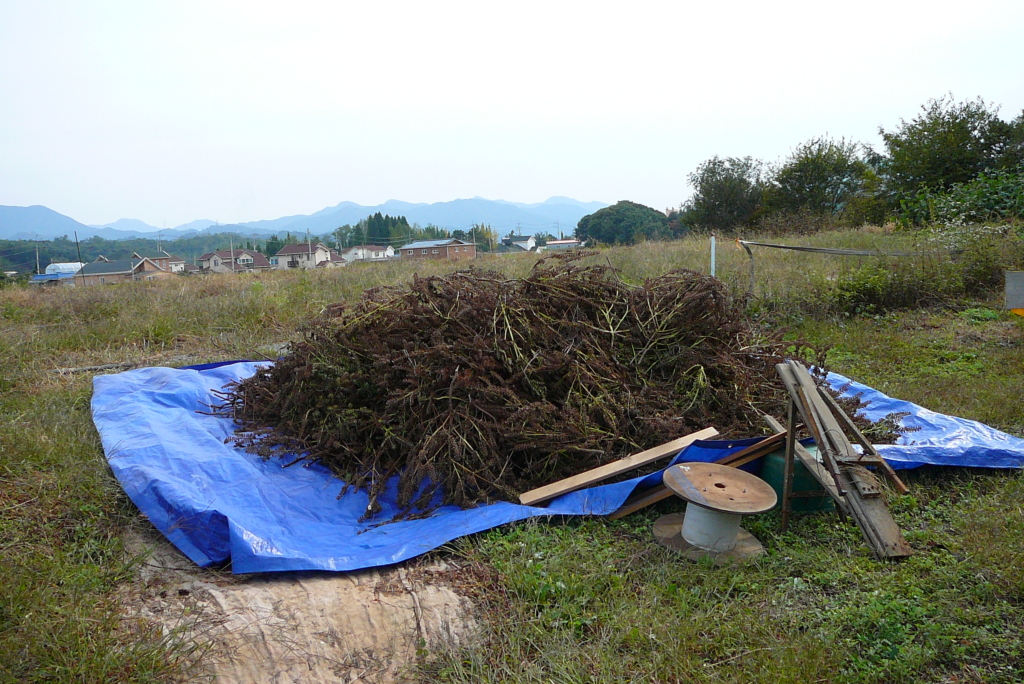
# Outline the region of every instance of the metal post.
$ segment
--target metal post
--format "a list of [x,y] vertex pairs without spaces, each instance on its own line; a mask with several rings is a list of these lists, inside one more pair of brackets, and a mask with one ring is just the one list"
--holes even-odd
[[710,243],[710,275],[715,278],[716,275],[716,238],[715,234],[711,234]]

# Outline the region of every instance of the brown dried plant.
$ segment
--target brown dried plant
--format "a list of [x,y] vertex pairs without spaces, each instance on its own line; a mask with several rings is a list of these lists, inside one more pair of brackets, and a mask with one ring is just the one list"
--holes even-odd
[[803,350],[750,326],[720,280],[684,269],[633,286],[623,282],[609,265],[582,265],[578,254],[544,259],[522,280],[478,269],[424,278],[415,277],[408,286],[374,288],[353,304],[333,304],[304,328],[304,336],[283,359],[228,389],[219,411],[240,424],[235,442],[264,457],[294,453],[293,461],[322,462],[350,486],[369,492],[372,511],[389,478],[399,476],[398,503],[408,511],[428,506],[438,490],[444,503],[469,506],[498,499],[514,500],[521,492],[712,425],[727,437],[762,433],[761,411],[781,416],[786,396],[774,368],[789,352],[802,355]]

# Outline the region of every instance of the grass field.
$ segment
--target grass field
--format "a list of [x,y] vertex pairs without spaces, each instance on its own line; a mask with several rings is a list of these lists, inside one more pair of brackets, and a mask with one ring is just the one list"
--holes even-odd
[[[475,648],[427,656],[419,676],[430,681],[960,681],[1019,681],[1024,677],[1022,587],[1024,552],[1023,482],[1016,474],[941,471],[911,473],[913,494],[893,501],[898,520],[918,554],[902,564],[872,562],[856,530],[827,515],[800,517],[784,536],[773,512],[750,520],[749,528],[769,549],[764,559],[744,568],[719,570],[679,562],[650,540],[650,523],[673,504],[619,521],[587,520],[524,524],[480,535],[444,551],[465,557],[485,584],[477,597],[487,609],[487,632]],[[328,303],[356,297],[365,289],[453,269],[450,264],[366,264],[328,272],[219,276],[89,288],[0,290],[0,547],[0,681],[159,682],[181,676],[197,653],[191,645],[123,617],[117,589],[133,577],[135,560],[125,555],[124,532],[141,519],[109,474],[89,413],[92,373],[57,373],[60,368],[127,362],[154,365],[269,356],[296,334],[296,327]],[[836,296],[837,283],[853,282],[878,260],[757,249],[752,315],[831,348],[832,368],[904,399],[1023,435],[1024,321],[1000,312],[995,290],[945,297],[946,305],[900,312],[865,307],[861,315]],[[681,266],[707,271],[707,239],[603,250],[592,259],[608,259],[631,282]],[[917,236],[866,230],[816,235],[793,243],[898,250],[932,248]],[[717,271],[739,296],[748,289],[747,253],[720,240]],[[535,259],[525,256],[480,259],[477,265],[521,276]]]

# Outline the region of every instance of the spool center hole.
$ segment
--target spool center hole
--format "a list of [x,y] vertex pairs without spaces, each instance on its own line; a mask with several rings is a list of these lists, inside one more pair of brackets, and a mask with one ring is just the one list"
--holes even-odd
[[723,489],[726,488],[726,485],[722,483],[715,483],[715,487]]

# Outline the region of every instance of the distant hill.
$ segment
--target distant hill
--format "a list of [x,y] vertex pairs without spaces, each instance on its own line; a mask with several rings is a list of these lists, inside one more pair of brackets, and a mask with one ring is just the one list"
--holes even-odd
[[76,230],[80,238],[93,235],[94,230],[89,227],[44,206],[37,205],[26,207],[8,206],[0,205],[0,239],[50,240],[65,235],[72,237]]
[[515,231],[527,234],[539,232],[572,232],[580,218],[606,206],[599,202],[581,202],[570,198],[554,197],[542,203],[528,204],[477,198],[429,204],[390,200],[380,205],[368,206],[347,202],[320,211],[308,216],[296,216],[267,221],[252,222],[244,224],[256,229],[272,229],[279,232],[325,234],[344,224],[354,224],[369,215],[376,213],[405,216],[410,223],[433,224],[446,229],[466,229],[475,223],[489,224],[500,233]]
[[324,235],[345,224],[353,224],[377,212],[394,216],[405,216],[410,222],[422,225],[432,224],[447,229],[467,229],[474,223],[488,224],[502,234],[514,231],[525,234],[542,232],[571,234],[581,217],[606,206],[599,202],[582,202],[566,197],[553,197],[541,203],[528,204],[476,197],[429,204],[390,200],[380,205],[366,206],[346,201],[308,215],[296,215],[239,224],[218,224],[207,219],[193,221],[170,229],[160,229],[135,219],[124,218],[109,224],[90,227],[43,206],[20,207],[0,206],[0,239],[53,239],[65,235],[73,238],[75,231],[82,240],[95,236],[110,240],[154,238],[158,232],[163,240],[221,233],[236,233],[242,236],[263,238],[276,233]]

